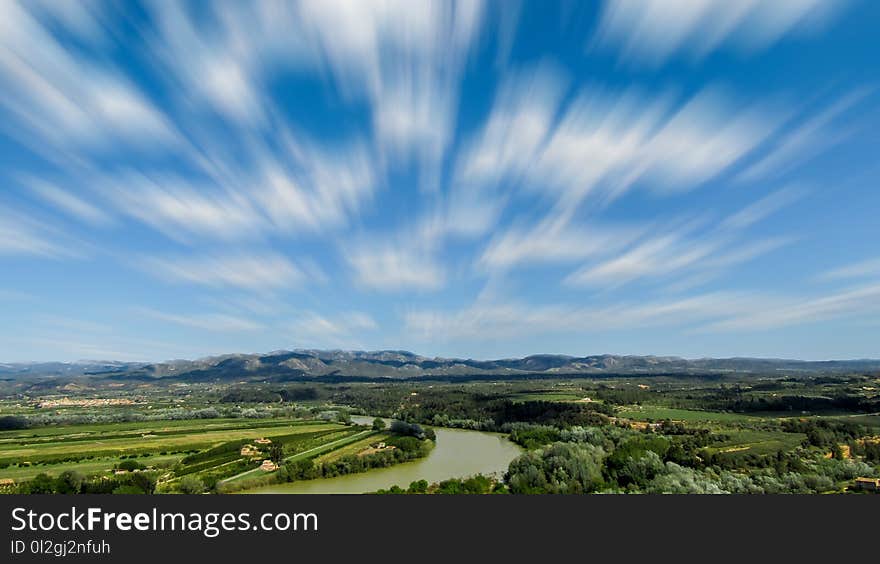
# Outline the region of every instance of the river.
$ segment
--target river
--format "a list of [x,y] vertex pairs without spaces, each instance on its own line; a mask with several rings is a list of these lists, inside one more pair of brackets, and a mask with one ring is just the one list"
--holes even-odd
[[[306,480],[268,486],[247,491],[241,493],[340,494],[354,494],[374,492],[380,489],[387,489],[394,485],[406,488],[411,482],[423,479],[431,483],[453,478],[467,477],[478,473],[500,476],[506,471],[510,462],[521,453],[522,449],[501,434],[445,428],[434,428],[436,435],[436,446],[427,457],[385,468],[370,470],[366,472],[323,479]],[[371,424],[373,418],[357,416],[352,419],[359,424]]]

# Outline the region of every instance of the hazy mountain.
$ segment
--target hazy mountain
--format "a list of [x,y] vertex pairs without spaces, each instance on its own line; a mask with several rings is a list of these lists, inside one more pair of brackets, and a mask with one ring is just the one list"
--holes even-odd
[[499,377],[574,375],[722,374],[726,373],[784,375],[880,371],[880,360],[861,360],[809,361],[743,358],[713,359],[686,359],[675,357],[602,355],[580,357],[560,355],[534,355],[521,358],[482,360],[424,357],[405,351],[294,350],[259,354],[232,354],[195,360],[177,360],[160,363],[125,363],[109,362],[0,364],[0,376],[8,379],[45,376],[86,377],[132,380],[223,381],[270,380],[275,381],[296,380],[320,377],[341,379],[356,378]]
[[94,372],[123,371],[137,367],[143,364],[111,361],[80,361],[71,363],[55,362],[7,363],[0,363],[0,378],[32,376],[80,376]]

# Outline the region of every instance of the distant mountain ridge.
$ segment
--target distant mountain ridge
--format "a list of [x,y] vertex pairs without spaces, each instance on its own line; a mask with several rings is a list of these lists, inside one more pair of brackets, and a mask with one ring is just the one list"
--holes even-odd
[[717,374],[733,373],[754,374],[806,374],[880,371],[880,360],[850,360],[806,361],[781,359],[725,358],[686,359],[678,357],[650,356],[596,355],[579,357],[566,355],[540,354],[517,358],[485,360],[427,357],[404,351],[356,351],[300,349],[262,354],[231,354],[194,360],[176,360],[158,363],[132,363],[108,361],[86,361],[78,363],[0,363],[0,378],[11,379],[46,376],[149,380],[170,380],[187,382],[268,380],[279,381],[315,378],[406,379],[414,378],[497,377],[511,377],[567,375],[598,375]]

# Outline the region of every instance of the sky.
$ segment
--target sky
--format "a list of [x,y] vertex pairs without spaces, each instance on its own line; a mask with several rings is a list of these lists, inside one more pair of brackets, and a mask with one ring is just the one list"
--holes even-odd
[[880,358],[880,34],[880,3],[867,0],[608,0],[593,2],[448,1],[74,2],[3,0],[0,4],[0,362],[97,359],[150,361],[297,348],[410,350],[428,356],[499,358],[539,353],[778,357],[807,359]]

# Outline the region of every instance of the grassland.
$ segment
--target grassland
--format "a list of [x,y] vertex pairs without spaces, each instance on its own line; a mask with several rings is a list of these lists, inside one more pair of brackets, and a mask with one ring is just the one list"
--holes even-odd
[[316,463],[330,462],[348,455],[356,455],[369,448],[373,444],[387,440],[391,433],[372,432],[359,439],[336,448],[329,452],[322,454],[315,459]]
[[771,454],[781,451],[791,451],[800,445],[807,436],[801,433],[788,433],[777,431],[743,429],[739,430],[729,430],[724,433],[730,438],[706,448],[708,452],[729,454],[733,453],[748,454]]
[[647,405],[630,405],[619,408],[620,417],[641,421],[657,421],[665,419],[688,422],[735,422],[754,421],[758,417],[742,414],[684,409]]
[[[209,486],[217,482],[263,473],[259,468],[261,461],[268,457],[270,445],[280,445],[287,460],[319,456],[358,441],[374,432],[368,428],[315,419],[277,418],[269,419],[218,418],[209,420],[144,421],[50,426],[0,432],[0,480],[12,480],[17,483],[33,479],[42,473],[54,478],[71,471],[84,476],[113,476],[122,463],[155,472],[161,491],[174,491],[184,477],[195,478]],[[257,451],[250,455],[243,455],[241,451],[248,444]]]
[[[74,471],[86,475],[104,474],[112,471],[114,467],[120,462],[120,458],[106,457],[94,459],[88,459],[82,461],[44,465],[11,466],[0,470],[0,478],[8,478],[16,481],[29,480],[42,472],[55,477],[66,471]],[[141,457],[136,460],[141,464],[152,467],[172,467],[183,458],[184,454],[174,454],[172,455],[158,455]]]
[[[346,448],[350,444],[360,442],[363,438],[374,434],[372,430],[355,428],[343,433],[341,437],[337,434],[331,437],[326,437],[316,445],[310,443],[302,444],[300,449],[293,454],[284,458],[284,462],[293,462],[309,458],[315,458],[325,453],[334,453],[338,450]],[[267,474],[258,468],[253,468],[244,471],[222,480],[222,484],[233,484]]]
[[0,463],[25,462],[60,462],[71,457],[78,457],[85,453],[95,457],[104,457],[194,451],[211,448],[226,442],[270,435],[304,433],[337,429],[337,424],[327,423],[302,424],[298,422],[273,422],[267,425],[245,425],[241,428],[221,424],[216,426],[196,420],[188,426],[176,425],[172,427],[146,428],[135,430],[118,430],[113,423],[101,429],[81,430],[73,427],[65,434],[53,434],[49,436],[26,437],[20,436],[0,439]]
[[[324,469],[352,459],[389,435],[368,428],[374,415],[414,422],[427,427],[451,427],[508,432],[513,423],[526,428],[520,435],[537,449],[564,436],[546,431],[549,425],[567,431],[579,427],[595,427],[589,436],[603,429],[619,446],[621,433],[660,434],[672,445],[668,459],[700,470],[711,466],[713,471],[762,472],[779,461],[781,476],[802,462],[812,464],[839,446],[858,461],[873,461],[865,444],[880,435],[880,408],[874,380],[864,376],[806,379],[795,378],[689,377],[661,376],[527,381],[275,383],[248,384],[231,393],[228,383],[205,383],[181,385],[131,383],[119,389],[95,380],[92,391],[48,390],[42,381],[0,398],[0,417],[25,421],[0,433],[0,490],[9,491],[45,473],[60,482],[69,470],[87,478],[93,486],[110,481],[127,489],[139,477],[123,470],[147,471],[155,478],[158,492],[186,491],[193,484],[211,492],[234,491],[283,477],[293,471],[309,472],[310,464],[291,464],[278,473],[258,469],[266,458],[295,463],[313,459],[318,474],[294,479],[320,478]],[[69,395],[72,399],[131,397],[135,403],[125,405],[44,407]],[[370,414],[364,425],[341,424],[350,413]],[[244,446],[253,445],[259,453],[242,454]],[[289,398],[294,392],[306,396],[301,402]],[[256,438],[268,438],[272,443],[256,444]],[[671,420],[673,425],[646,425]],[[92,489],[86,493],[111,493]]]

